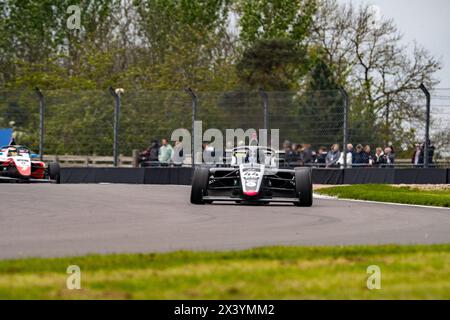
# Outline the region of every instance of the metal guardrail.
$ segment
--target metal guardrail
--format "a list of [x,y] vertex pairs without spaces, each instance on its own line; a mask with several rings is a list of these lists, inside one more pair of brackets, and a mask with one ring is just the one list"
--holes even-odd
[[[64,167],[114,167],[114,156],[99,156],[65,155],[44,155],[44,161],[48,161],[53,162],[53,161],[58,162]],[[133,157],[120,155],[118,158],[118,166],[123,167],[135,167],[135,158]]]

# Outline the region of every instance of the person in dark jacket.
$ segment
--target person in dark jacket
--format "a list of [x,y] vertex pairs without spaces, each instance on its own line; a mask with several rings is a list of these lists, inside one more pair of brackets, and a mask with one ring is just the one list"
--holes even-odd
[[360,144],[358,144],[354,153],[353,154],[352,163],[355,167],[359,167],[363,165],[361,164],[364,164],[363,151],[363,146]]
[[383,150],[381,147],[377,147],[376,150],[375,154],[373,158],[373,166],[378,167],[383,166],[383,165],[385,162]]
[[429,166],[434,166],[433,158],[434,158],[435,149],[434,144],[433,146],[429,140],[428,142],[428,162]]
[[[416,167],[423,167],[424,163],[425,155],[425,146],[424,144],[420,145],[416,144],[416,148],[412,156],[411,160],[412,164]],[[433,146],[429,140],[428,143],[428,151],[427,149],[428,157],[427,157],[429,167],[430,166],[434,166],[433,160],[434,156],[435,149],[434,144]]]
[[371,153],[371,149],[369,145],[366,145],[362,153],[362,163],[366,165],[367,166],[372,166],[373,159]]
[[[396,157],[396,155],[395,149],[392,143],[390,142],[389,141],[388,146],[390,149],[390,156],[394,161]],[[385,149],[385,153],[386,155],[386,151]]]
[[289,166],[291,165],[295,165],[299,159],[297,152],[292,148],[292,144],[288,141],[285,141],[283,145],[284,151],[284,157],[285,165]]
[[326,163],[327,152],[327,148],[323,146],[321,146],[318,150],[315,161],[316,165],[317,163],[319,167],[325,167]]
[[160,146],[158,141],[157,140],[153,140],[148,148],[139,154],[139,163],[141,167],[154,166],[158,166],[158,157]]
[[392,148],[390,147],[386,147],[384,151],[384,157],[383,155],[384,162],[386,166],[393,166],[395,161],[395,153],[392,152]]
[[314,162],[315,158],[315,152],[311,150],[311,145],[309,144],[303,144],[302,153],[302,159],[304,164],[308,165]]

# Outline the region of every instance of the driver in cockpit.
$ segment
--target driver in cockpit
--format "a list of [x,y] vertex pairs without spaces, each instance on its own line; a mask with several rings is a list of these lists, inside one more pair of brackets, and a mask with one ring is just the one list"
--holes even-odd
[[10,149],[8,152],[8,156],[14,157],[12,156],[17,156],[17,154],[18,154],[16,149]]
[[245,159],[245,163],[255,163],[264,164],[265,162],[265,155],[263,151],[263,149],[258,148],[259,144],[256,133],[253,133],[250,142],[249,146],[249,150],[247,151]]

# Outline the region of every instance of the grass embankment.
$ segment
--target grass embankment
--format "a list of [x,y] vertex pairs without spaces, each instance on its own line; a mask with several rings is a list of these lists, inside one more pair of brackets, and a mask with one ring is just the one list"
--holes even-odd
[[[368,246],[346,247],[277,247],[253,249],[242,251],[209,253],[199,252],[181,252],[153,254],[96,255],[70,258],[32,259],[0,261],[0,299],[213,299],[403,299],[450,299],[450,245],[429,246]],[[66,285],[66,270],[69,265],[78,265],[81,269],[81,290],[67,290]],[[366,271],[369,265],[378,265],[381,269],[381,290],[368,290],[366,284],[368,275]]]
[[334,196],[345,199],[354,199],[398,203],[420,205],[446,207],[450,207],[450,188],[426,188],[403,186],[377,185],[353,185],[349,186],[340,186],[320,189],[315,191],[320,194]]

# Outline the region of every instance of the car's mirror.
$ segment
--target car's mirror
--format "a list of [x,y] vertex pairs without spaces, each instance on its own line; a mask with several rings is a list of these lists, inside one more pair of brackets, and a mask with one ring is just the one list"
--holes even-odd
[[30,158],[33,159],[35,159],[39,157],[39,155],[37,154],[30,154]]

